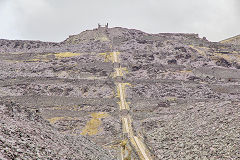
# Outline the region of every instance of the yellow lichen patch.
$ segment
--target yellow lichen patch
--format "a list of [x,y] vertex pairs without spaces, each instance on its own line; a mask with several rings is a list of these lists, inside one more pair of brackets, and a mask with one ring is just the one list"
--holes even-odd
[[109,37],[103,36],[101,37],[99,37],[98,40],[103,41],[111,41],[107,38]]
[[104,53],[100,53],[100,55],[104,56],[105,61],[104,59],[105,62],[119,63],[120,62],[118,57],[120,53],[121,52],[106,52]]
[[46,62],[49,60],[43,59],[30,59],[28,60],[5,60],[8,62],[23,63],[26,62]]
[[223,54],[221,53],[214,53],[213,57],[214,55],[214,57],[211,58],[218,60],[219,58],[223,58],[227,60],[228,61],[232,62],[237,61],[235,62],[240,62],[240,55],[239,57],[238,53]]
[[58,73],[57,72],[57,76],[60,78],[65,78],[69,77],[69,76],[68,72],[64,71],[62,71]]
[[[238,52],[234,51],[228,54],[224,54],[220,52],[216,52],[211,54],[212,55],[207,55],[206,53],[209,48],[205,47],[199,47],[191,45],[188,46],[196,50],[201,54],[204,56],[210,57],[213,60],[219,60],[219,58],[223,58],[227,60],[227,61],[234,62],[240,62],[240,58],[238,54],[239,54]],[[220,47],[223,49],[224,49],[224,47]]]
[[239,44],[240,39],[240,35],[238,35],[233,37],[223,40],[219,42],[224,44],[225,43],[233,43],[234,45],[234,41],[236,44],[238,42]]
[[108,113],[104,112],[100,112],[98,113],[93,113],[91,114],[92,118],[86,125],[81,133],[81,135],[89,135],[89,136],[98,134],[100,125],[101,125],[101,120],[102,118],[106,118],[108,115],[109,117]]
[[176,97],[167,97],[165,98],[166,100],[171,102],[172,101],[176,101]]
[[205,50],[209,48],[203,47],[198,47],[191,45],[188,46],[194,49],[198,51],[196,52],[199,52],[201,55],[206,56],[207,56],[206,53],[206,51]]
[[29,59],[31,60],[27,60],[27,62],[36,62],[41,60],[39,59]]
[[214,56],[219,58],[223,58],[227,60],[231,60],[231,59],[230,55],[219,53],[214,53]]
[[123,73],[126,73],[128,72],[127,68],[123,67],[125,68],[119,67],[121,68],[114,68],[115,70],[114,74],[113,72],[113,77],[121,77],[125,74]]
[[191,73],[193,71],[191,70],[183,70],[178,72],[182,73]]
[[48,62],[49,61],[46,57],[39,55],[33,58],[34,59],[29,59],[22,62]]
[[8,54],[14,54],[12,55],[24,54],[21,52],[11,52],[9,53],[5,53]]
[[66,52],[62,52],[64,53],[59,53],[53,54],[56,56],[54,57],[60,58],[64,58],[71,57],[78,56],[82,53],[78,53]]
[[52,117],[54,118],[46,119],[52,124],[53,124],[57,122],[57,121],[64,120],[76,120],[74,118],[70,117]]

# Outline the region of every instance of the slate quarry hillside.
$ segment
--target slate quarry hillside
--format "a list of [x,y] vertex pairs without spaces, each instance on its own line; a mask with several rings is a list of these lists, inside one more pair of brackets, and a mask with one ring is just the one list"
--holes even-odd
[[240,35],[238,35],[233,37],[220,41],[220,43],[226,44],[239,45],[240,45]]
[[[35,159],[48,159],[120,159],[120,150],[122,143],[122,123],[121,116],[128,114],[132,116],[132,127],[134,134],[139,136],[151,153],[152,159],[214,159],[227,160],[240,158],[239,148],[240,142],[240,46],[215,42],[211,42],[204,38],[199,38],[197,34],[169,33],[149,34],[138,30],[122,28],[101,28],[85,31],[77,35],[73,35],[59,43],[35,41],[13,40],[0,39],[0,149],[0,159]],[[116,83],[126,84],[125,95],[129,110],[125,111],[119,110],[118,91]],[[111,58],[113,52],[118,52],[119,63],[112,63]],[[131,159],[141,159],[133,146],[131,154]],[[122,68],[121,77],[116,76],[116,66]]]

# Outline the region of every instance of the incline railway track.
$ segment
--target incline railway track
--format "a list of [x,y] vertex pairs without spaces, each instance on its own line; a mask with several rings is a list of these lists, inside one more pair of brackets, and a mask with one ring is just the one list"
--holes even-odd
[[[151,154],[149,150],[146,145],[141,139],[141,138],[135,135],[132,126],[132,118],[128,111],[127,115],[122,115],[122,131],[123,133],[121,147],[121,160],[128,160],[132,158],[132,154],[131,150],[134,150],[137,154],[139,159],[144,160],[151,160],[153,159]],[[120,101],[118,102],[120,111],[124,111],[125,110],[129,111],[130,109],[128,104],[130,103],[126,101],[126,99],[125,90],[127,85],[131,85],[128,83],[122,83],[116,82],[116,86],[118,94],[118,97]],[[113,52],[108,54],[108,59],[112,61],[112,63],[118,63],[119,67],[114,68],[115,70],[114,77],[123,77],[124,71],[125,70],[126,72],[126,69],[121,67],[119,57],[118,57],[120,53],[118,52]]]

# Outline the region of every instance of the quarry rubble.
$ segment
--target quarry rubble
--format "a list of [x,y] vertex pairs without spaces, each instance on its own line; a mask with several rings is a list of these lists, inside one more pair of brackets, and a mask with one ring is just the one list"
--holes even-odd
[[[132,116],[133,132],[141,137],[151,152],[153,159],[180,159],[202,159],[221,160],[240,159],[240,117],[240,46],[209,41],[205,38],[201,38],[196,34],[170,33],[149,34],[138,30],[117,27],[113,28],[101,27],[97,29],[85,31],[77,35],[73,35],[59,43],[35,41],[13,40],[0,40],[0,150],[0,159],[110,159],[119,159],[119,150],[122,137],[122,125],[121,116],[127,113],[119,110],[116,86],[117,82],[126,83],[126,99],[129,103],[130,110],[126,112]],[[107,56],[115,51],[119,52],[119,63],[112,63]],[[120,65],[123,69],[123,77],[115,77],[115,68]],[[138,159],[137,152],[133,151],[132,158]]]

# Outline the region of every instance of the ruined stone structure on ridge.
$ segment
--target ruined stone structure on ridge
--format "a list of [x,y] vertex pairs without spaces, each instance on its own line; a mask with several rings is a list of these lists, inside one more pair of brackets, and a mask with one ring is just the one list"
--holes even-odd
[[108,28],[108,23],[104,26],[100,26],[102,25],[98,24],[98,30],[101,31],[106,31]]

